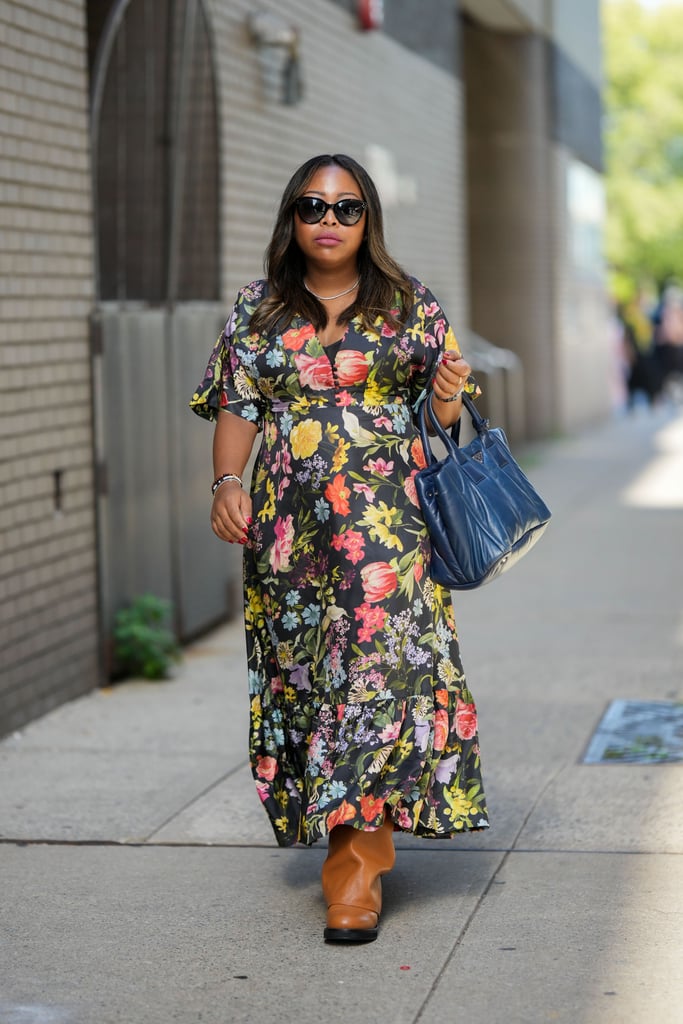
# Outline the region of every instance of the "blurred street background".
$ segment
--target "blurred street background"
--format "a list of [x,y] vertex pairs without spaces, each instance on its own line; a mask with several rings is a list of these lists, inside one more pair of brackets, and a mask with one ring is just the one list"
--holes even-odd
[[[683,404],[683,7],[680,0],[99,0],[0,0],[0,1024],[139,1024],[279,1020],[543,1022],[679,1024],[683,1002],[681,759]],[[347,152],[366,166],[381,190],[390,252],[438,295],[482,386],[483,413],[503,428],[555,515],[546,537],[508,578],[456,601],[464,660],[479,706],[493,827],[488,834],[437,847],[402,838],[380,942],[370,951],[324,949],[317,878],[324,850],[277,850],[248,772],[240,552],[210,533],[211,429],[186,407],[240,286],[258,277],[283,185],[302,160],[320,152]]]

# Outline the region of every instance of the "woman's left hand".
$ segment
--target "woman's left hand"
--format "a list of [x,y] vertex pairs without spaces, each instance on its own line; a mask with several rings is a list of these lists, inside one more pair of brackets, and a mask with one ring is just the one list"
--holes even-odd
[[456,352],[446,351],[439,366],[433,381],[433,389],[435,396],[443,402],[447,401],[462,390],[471,373],[471,365]]

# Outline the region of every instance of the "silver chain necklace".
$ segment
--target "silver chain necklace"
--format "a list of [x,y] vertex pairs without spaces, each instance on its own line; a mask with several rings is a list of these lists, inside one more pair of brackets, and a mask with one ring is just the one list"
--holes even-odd
[[307,284],[305,280],[303,282],[305,289],[316,298],[321,301],[331,301],[341,297],[350,293],[357,287],[360,281],[360,277],[358,277],[352,286],[341,292],[331,296],[322,296],[312,290]]

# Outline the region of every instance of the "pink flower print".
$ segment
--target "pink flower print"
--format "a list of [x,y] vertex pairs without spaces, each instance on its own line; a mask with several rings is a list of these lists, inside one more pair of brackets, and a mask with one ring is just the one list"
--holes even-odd
[[299,352],[294,358],[299,374],[300,383],[302,387],[309,387],[313,390],[324,390],[334,385],[332,369],[329,359],[326,355],[314,357]]
[[294,533],[293,517],[291,513],[284,520],[281,516],[277,518],[274,529],[276,539],[270,551],[270,564],[272,569],[276,573],[282,570],[287,570],[291,568],[290,559],[293,545]]
[[353,485],[354,492],[359,493],[364,495],[369,503],[374,503],[375,499],[375,494],[371,487],[364,483],[357,483]]
[[340,385],[345,386],[361,384],[367,379],[369,368],[366,358],[360,351],[343,349],[337,352],[335,363],[337,372],[337,378]]
[[391,429],[393,425],[391,420],[385,416],[381,416],[374,419],[373,422],[376,427],[386,427],[387,429]]
[[268,799],[270,792],[270,788],[266,782],[257,781],[255,783],[258,796],[263,803]]
[[398,815],[397,822],[399,827],[407,831],[412,831],[412,822],[407,809],[401,808]]
[[418,471],[414,470],[410,475],[405,478],[403,487],[406,495],[411,503],[417,507],[420,508],[415,482],[415,477]]
[[381,336],[386,337],[396,337],[396,332],[388,323],[384,322],[381,331]]
[[438,303],[434,302],[424,306],[424,312],[426,317],[431,317],[435,315],[439,311],[439,307]]
[[378,734],[380,739],[384,743],[389,743],[395,741],[399,736],[401,725],[400,720],[384,727],[384,729]]
[[336,402],[337,406],[341,407],[345,407],[350,405],[354,403],[354,400],[350,393],[344,390],[337,393],[336,398]]
[[366,564],[361,571],[361,577],[365,600],[370,603],[379,602],[395,591],[398,584],[397,574],[389,563],[380,561]]
[[373,472],[384,477],[388,477],[394,470],[394,461],[387,462],[381,458],[376,459],[370,459],[363,468],[367,471]]

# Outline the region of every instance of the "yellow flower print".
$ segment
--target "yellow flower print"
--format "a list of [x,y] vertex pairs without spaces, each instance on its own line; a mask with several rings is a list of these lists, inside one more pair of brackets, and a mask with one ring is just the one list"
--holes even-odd
[[262,522],[273,519],[275,515],[275,492],[273,483],[271,479],[267,477],[265,484],[267,495],[267,499],[262,509],[259,510],[258,517]]
[[367,505],[364,518],[360,521],[360,525],[368,526],[370,538],[379,541],[389,548],[403,551],[403,545],[398,534],[392,532],[391,527],[401,522],[403,513],[395,507],[389,508],[383,500],[377,505]]
[[262,713],[261,700],[259,695],[255,695],[252,699],[250,707],[253,725],[256,728],[260,726],[262,718]]
[[291,703],[295,702],[297,698],[297,693],[296,688],[288,685],[284,687],[284,694],[285,700]]
[[448,351],[453,351],[460,355],[461,351],[455,335],[452,328],[449,326],[444,338],[444,348]]
[[333,456],[332,465],[332,472],[337,473],[348,462],[348,452],[350,448],[350,442],[339,439],[338,443]]
[[291,404],[290,411],[295,415],[307,413],[311,407],[311,401],[306,395],[302,395]]
[[320,422],[310,419],[306,419],[297,424],[292,428],[290,436],[291,446],[293,456],[297,459],[307,458],[313,455],[319,446],[322,436],[322,428]]
[[368,381],[368,382],[364,391],[363,403],[365,406],[376,407],[381,407],[384,400],[383,394],[376,380],[372,379]]
[[444,794],[449,805],[445,813],[457,828],[463,828],[463,819],[470,816],[473,810],[473,803],[466,797],[462,791],[458,790],[454,792],[445,789]]

